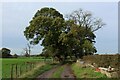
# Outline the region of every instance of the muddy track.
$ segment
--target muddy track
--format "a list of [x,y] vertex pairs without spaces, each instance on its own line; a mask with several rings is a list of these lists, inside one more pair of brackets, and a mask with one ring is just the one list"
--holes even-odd
[[40,80],[40,78],[50,78],[55,71],[60,67],[57,66],[55,67],[50,70],[45,72],[36,78],[36,80]]
[[64,67],[64,69],[61,75],[61,78],[71,78],[75,79],[76,78],[74,74],[73,73],[72,68],[71,70],[71,65],[69,64],[64,64],[66,65],[61,65],[57,66],[50,70],[45,72],[37,77],[36,80],[40,80],[44,78],[51,78],[52,74],[56,71],[58,71],[56,70],[62,66]]
[[66,64],[66,65],[63,72],[62,71],[61,78],[74,78],[75,79],[76,78],[74,74],[73,73],[72,68],[71,70],[71,65],[70,64]]

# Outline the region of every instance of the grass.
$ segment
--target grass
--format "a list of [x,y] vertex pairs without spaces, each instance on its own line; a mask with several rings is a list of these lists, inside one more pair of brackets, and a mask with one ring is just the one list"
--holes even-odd
[[31,79],[31,80],[37,77],[41,74],[44,73],[44,72],[49,70],[55,66],[55,64],[48,64],[44,65],[40,67],[38,66],[39,67],[35,67],[37,68],[27,73],[20,77],[18,77],[26,80],[27,78],[28,80]]
[[74,63],[72,66],[72,70],[74,71],[74,75],[75,74],[77,78],[107,78],[105,75],[100,73],[101,72],[96,72],[90,67],[83,68],[78,64],[80,63]]
[[[11,77],[11,66],[12,64],[18,64],[18,70],[21,65],[21,70],[23,74],[24,72],[27,72],[25,70],[27,66],[27,69],[30,69],[30,66],[28,66],[28,64],[26,64],[26,62],[43,62],[44,61],[44,59],[39,59],[39,58],[32,58],[32,57],[31,58],[4,58],[2,59],[2,78],[10,78]],[[14,72],[15,72],[15,65],[14,68],[13,68]],[[1,60],[1,59],[0,59]],[[14,74],[15,74],[15,73]],[[15,75],[14,75],[15,76]]]
[[37,70],[46,65],[47,64],[42,63],[41,64],[37,64],[35,68],[25,73],[18,77],[19,78],[34,78],[34,72],[35,74]]
[[64,66],[60,66],[52,75],[51,78],[60,78],[62,73],[64,69]]

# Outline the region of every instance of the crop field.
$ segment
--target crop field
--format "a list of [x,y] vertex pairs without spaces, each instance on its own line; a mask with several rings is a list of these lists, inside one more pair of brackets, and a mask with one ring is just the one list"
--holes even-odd
[[6,58],[2,59],[2,78],[11,78],[11,76],[14,77],[18,77],[22,74],[30,70],[35,67],[36,67],[37,64],[40,64],[44,62],[44,59],[34,58]]

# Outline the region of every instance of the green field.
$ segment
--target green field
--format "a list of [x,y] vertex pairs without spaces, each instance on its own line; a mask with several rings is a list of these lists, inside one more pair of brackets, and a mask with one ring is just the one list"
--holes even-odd
[[[20,76],[20,74],[24,74],[25,72],[30,71],[32,67],[36,67],[36,65],[40,64],[45,61],[43,60],[45,59],[34,58],[30,57],[32,58],[7,58],[1,59],[2,61],[2,78],[10,78],[11,76],[11,72],[12,66],[13,64],[13,73],[12,73],[14,78],[15,76],[16,78],[16,65],[14,64],[17,64],[17,76]],[[30,63],[34,63],[34,65],[31,65]],[[50,61],[49,59],[48,61]],[[27,62],[31,62],[29,63]]]
[[[33,57],[29,58],[6,58],[0,59],[1,62],[2,60],[2,78],[11,78],[11,74],[12,76],[12,78],[35,78],[44,72],[49,70],[55,66],[56,64],[54,65],[50,63],[52,63],[52,59],[46,59],[46,61],[42,58]],[[95,72],[95,70],[93,68],[89,67],[85,67],[85,68],[80,65],[81,64],[75,63],[71,63],[72,65],[71,67],[73,72],[76,76],[76,78],[106,78],[106,76],[105,75],[100,73],[101,72]],[[60,66],[52,75],[51,77],[54,78],[60,78],[61,76],[62,71],[63,73],[64,67],[62,66]],[[30,64],[33,63],[33,65]],[[17,63],[17,68],[16,66]]]
[[45,65],[38,67],[35,68],[29,72],[28,72],[24,75],[23,75],[18,78],[24,78],[26,80],[27,78],[27,80],[31,79],[35,80],[33,79],[36,78],[43,73],[55,67],[57,65],[55,64],[45,64]]

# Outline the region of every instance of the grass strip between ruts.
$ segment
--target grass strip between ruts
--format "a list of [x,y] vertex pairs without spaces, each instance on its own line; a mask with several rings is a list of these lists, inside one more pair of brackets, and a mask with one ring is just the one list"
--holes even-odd
[[60,78],[62,73],[64,69],[64,66],[60,66],[52,75],[51,78]]

